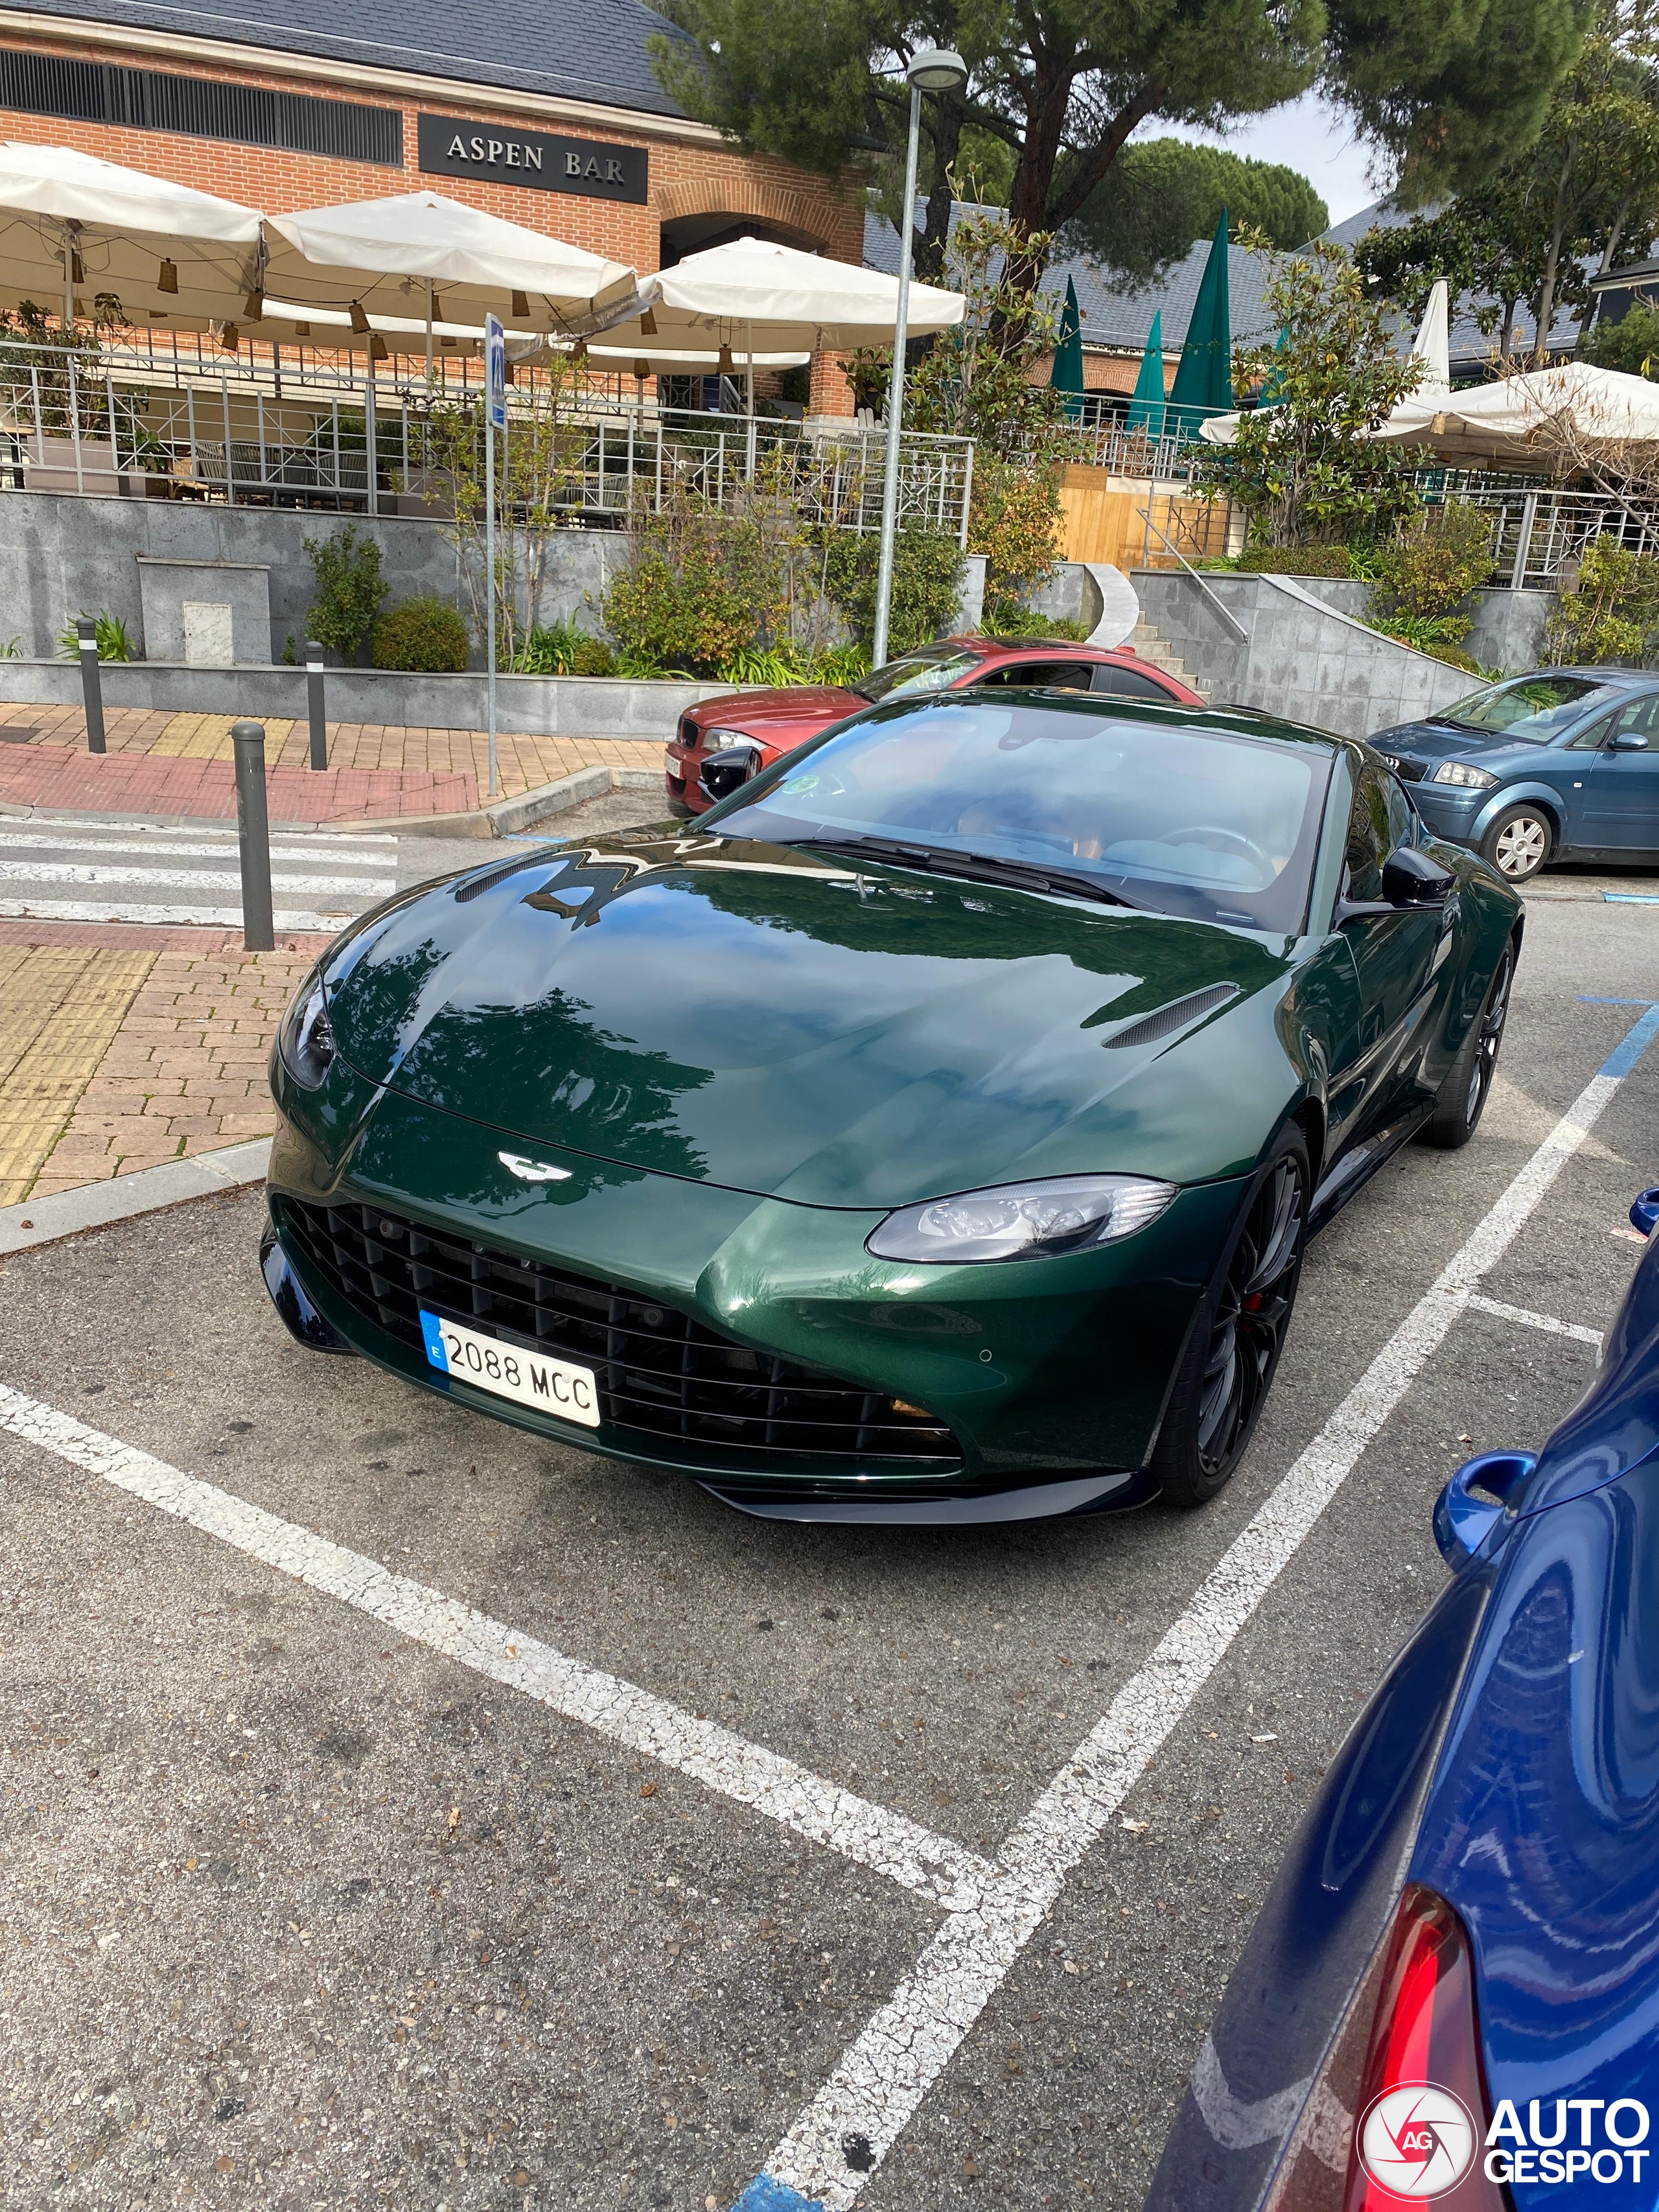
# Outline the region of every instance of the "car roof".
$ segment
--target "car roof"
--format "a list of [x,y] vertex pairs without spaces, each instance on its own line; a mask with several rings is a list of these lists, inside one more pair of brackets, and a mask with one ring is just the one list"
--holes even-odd
[[1129,646],[1108,647],[1075,639],[1038,637],[1001,637],[983,632],[938,640],[937,643],[978,652],[983,656],[994,652],[1030,651],[1105,656],[1115,659],[1137,659]]

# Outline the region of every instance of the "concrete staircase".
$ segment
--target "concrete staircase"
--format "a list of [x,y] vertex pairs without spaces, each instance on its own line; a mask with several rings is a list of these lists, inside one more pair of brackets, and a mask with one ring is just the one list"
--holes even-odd
[[1190,672],[1182,657],[1167,643],[1156,626],[1142,613],[1127,644],[1138,657],[1198,691],[1206,701],[1212,697],[1212,686],[1206,679]]

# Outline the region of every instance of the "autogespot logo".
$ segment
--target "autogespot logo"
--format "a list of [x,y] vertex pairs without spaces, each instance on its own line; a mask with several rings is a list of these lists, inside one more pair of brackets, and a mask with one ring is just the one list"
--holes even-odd
[[1395,2086],[1374,2100],[1363,2118],[1358,2134],[1359,2158],[1370,2179],[1401,2200],[1426,2200],[1441,2195],[1455,2186],[1474,2163],[1480,2138],[1470,2112],[1459,2098],[1443,2087],[1426,2082]]
[[1641,2182],[1651,2118],[1645,2105],[1635,2099],[1531,2100],[1521,2112],[1512,2100],[1500,2100],[1482,2144],[1472,2116],[1461,2099],[1439,2085],[1425,2082],[1396,2086],[1372,2100],[1357,2130],[1359,2160],[1370,2180],[1402,2202],[1438,2198],[1455,2188],[1484,2148],[1484,2172],[1493,2181],[1545,2185]]

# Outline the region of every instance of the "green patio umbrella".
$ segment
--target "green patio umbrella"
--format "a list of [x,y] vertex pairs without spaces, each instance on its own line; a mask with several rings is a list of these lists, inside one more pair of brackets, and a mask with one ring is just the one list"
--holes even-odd
[[1127,416],[1127,426],[1131,434],[1139,431],[1155,441],[1163,437],[1165,410],[1161,310],[1154,313]]
[[1066,395],[1066,412],[1074,420],[1080,418],[1085,386],[1079,312],[1073,279],[1068,276],[1066,291],[1066,301],[1054,352],[1050,380],[1051,387]]
[[1234,406],[1231,368],[1227,214],[1224,208],[1218,223],[1170,395],[1170,408],[1182,410],[1175,424],[1185,436],[1196,435],[1199,423],[1211,414],[1231,410]]

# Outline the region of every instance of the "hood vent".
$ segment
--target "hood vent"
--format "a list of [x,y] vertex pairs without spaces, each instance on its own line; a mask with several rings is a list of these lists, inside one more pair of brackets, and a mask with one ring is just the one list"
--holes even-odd
[[1135,1048],[1157,1043],[1237,996],[1241,988],[1237,983],[1230,982],[1208,987],[1176,1000],[1127,1026],[1103,1042],[1106,1048]]

